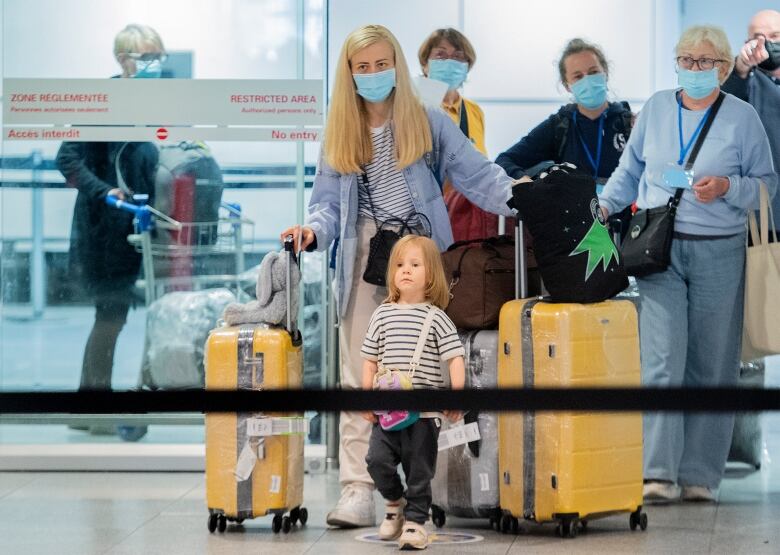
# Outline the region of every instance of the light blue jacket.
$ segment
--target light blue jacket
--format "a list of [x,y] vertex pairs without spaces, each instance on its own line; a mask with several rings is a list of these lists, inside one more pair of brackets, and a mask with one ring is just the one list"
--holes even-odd
[[[744,232],[748,209],[758,208],[760,180],[766,184],[770,197],[774,195],[778,185],[767,136],[754,107],[727,93],[724,101],[712,124],[693,166],[695,182],[705,176],[724,176],[729,179],[730,187],[724,196],[709,203],[703,203],[696,200],[692,190],[685,190],[678,208],[675,223],[675,231],[697,235],[734,235]],[[679,157],[678,105],[674,90],[664,90],[654,94],[643,107],[616,170],[611,175],[599,199],[612,215],[635,201],[640,209],[665,205],[675,191],[664,185],[663,173],[669,163],[675,163]],[[682,109],[682,124],[684,141],[688,141],[707,110],[694,111]]]
[[[443,183],[446,177],[471,201],[488,212],[509,216],[513,215],[506,203],[511,195],[511,180],[502,168],[491,162],[475,149],[470,141],[445,113],[435,108],[427,108],[433,139],[433,152],[402,170],[415,210],[428,217],[432,228],[432,237],[442,252],[453,243],[451,226],[439,183]],[[329,166],[321,154],[313,186],[306,222],[314,231],[317,242],[317,250],[326,250],[336,238],[340,238],[336,259],[335,293],[340,315],[344,315],[349,301],[350,287],[355,271],[363,272],[362,268],[354,268],[358,238],[356,228],[358,213],[358,177],[356,173],[341,174]]]

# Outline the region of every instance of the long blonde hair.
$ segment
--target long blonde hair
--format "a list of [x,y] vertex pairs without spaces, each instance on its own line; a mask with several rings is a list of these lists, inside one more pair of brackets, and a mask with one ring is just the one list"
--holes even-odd
[[345,40],[337,64],[333,91],[325,133],[323,148],[326,162],[340,173],[357,173],[373,159],[373,151],[365,102],[356,92],[350,61],[357,52],[380,41],[387,41],[393,48],[396,78],[395,88],[389,98],[392,103],[392,117],[398,169],[402,169],[412,164],[432,149],[432,137],[426,112],[421,101],[412,87],[409,70],[399,43],[389,30],[379,25],[366,25],[355,30]]
[[425,297],[428,302],[442,309],[446,308],[450,300],[448,283],[444,269],[441,255],[434,240],[424,236],[409,234],[399,239],[392,249],[388,263],[386,281],[388,289],[388,295],[384,302],[398,302],[401,293],[395,284],[395,275],[399,261],[405,249],[410,246],[418,246],[422,252],[426,273]]

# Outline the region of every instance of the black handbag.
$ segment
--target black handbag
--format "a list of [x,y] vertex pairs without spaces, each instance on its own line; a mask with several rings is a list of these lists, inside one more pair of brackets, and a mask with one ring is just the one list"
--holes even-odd
[[[665,205],[637,211],[631,219],[628,229],[628,235],[623,239],[621,253],[627,274],[639,278],[666,270],[670,264],[672,239],[676,214],[684,189],[678,188]],[[726,95],[722,91],[713,105],[685,166],[686,171],[691,169],[712,123]]]
[[[377,219],[370,193],[367,176],[364,172],[362,179],[367,191],[372,213],[377,229],[375,234],[369,241],[369,252],[365,269],[362,277],[364,281],[370,284],[385,287],[387,286],[387,270],[391,251],[398,240],[405,235],[414,233],[419,235],[417,227],[412,224],[415,218],[419,219],[424,230],[425,228],[424,222],[428,222],[427,216],[414,211],[404,218],[392,217],[382,222]],[[431,228],[429,222],[427,228]]]
[[[390,256],[392,249],[398,240],[405,235],[415,233],[415,228],[408,223],[418,214],[412,213],[405,219],[393,218],[377,224],[378,228],[376,234],[370,239],[367,263],[362,277],[365,282],[375,285],[387,287],[387,270]],[[387,225],[392,225],[395,229],[386,228]]]

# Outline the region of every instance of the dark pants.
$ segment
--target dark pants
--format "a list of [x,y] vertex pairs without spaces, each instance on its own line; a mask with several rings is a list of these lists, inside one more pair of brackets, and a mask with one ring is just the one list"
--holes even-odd
[[406,497],[407,504],[404,510],[404,519],[423,525],[428,518],[432,498],[431,481],[435,473],[440,422],[437,418],[422,418],[408,428],[395,432],[383,430],[377,423],[373,426],[369,442],[369,448],[366,460],[368,471],[381,495],[387,500],[394,501],[404,496],[404,489],[396,467],[401,463],[406,479]]
[[97,298],[95,304],[96,308],[95,321],[85,348],[80,385],[79,390],[110,390],[115,347],[119,335],[125,324],[130,306],[130,300],[111,298],[113,299]]

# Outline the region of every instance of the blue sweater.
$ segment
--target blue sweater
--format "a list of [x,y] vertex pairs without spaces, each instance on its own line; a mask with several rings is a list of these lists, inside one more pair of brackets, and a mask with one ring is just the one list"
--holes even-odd
[[[774,169],[768,140],[758,115],[749,104],[727,94],[694,163],[694,183],[705,176],[720,176],[729,178],[730,187],[724,196],[709,203],[702,203],[696,200],[692,190],[686,190],[682,197],[675,222],[675,231],[695,235],[729,235],[745,231],[746,209],[758,208],[759,180],[767,185],[771,198],[777,189],[777,176]],[[612,215],[635,201],[640,209],[664,205],[675,191],[664,186],[662,174],[668,162],[676,162],[680,154],[678,128],[678,107],[675,89],[656,92],[647,102],[640,113],[618,167],[608,181],[599,199]],[[707,110],[694,111],[683,109],[682,114],[683,139],[687,143]]]

